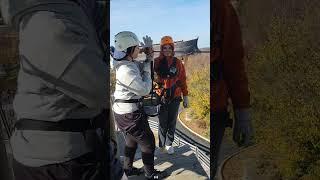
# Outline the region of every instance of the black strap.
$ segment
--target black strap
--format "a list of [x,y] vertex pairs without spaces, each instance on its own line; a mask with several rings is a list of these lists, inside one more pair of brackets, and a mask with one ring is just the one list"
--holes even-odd
[[[171,65],[170,66],[169,68],[168,66],[168,62],[166,58],[162,59],[160,62],[160,66],[158,72],[159,70],[159,76],[162,78],[171,79],[169,78],[174,78],[178,73],[178,69],[176,67],[177,59],[176,57],[173,57],[173,61]],[[176,71],[175,73],[171,73],[170,70],[172,68],[176,68]]]
[[171,68],[172,67],[176,67],[177,58],[175,57],[173,57],[173,62],[170,67]]
[[[169,74],[170,78],[172,78],[176,77],[178,73],[178,69],[176,68],[177,58],[175,57],[173,57],[173,61],[169,68]],[[172,73],[170,72],[171,68],[175,68],[176,69],[175,73]]]
[[55,122],[46,121],[29,119],[19,119],[15,124],[15,128],[18,130],[32,130],[51,131],[58,131],[77,132],[82,132],[87,130],[94,129],[94,128],[91,122],[91,119],[68,119]]
[[120,103],[137,103],[142,102],[142,98],[138,99],[131,99],[127,100],[119,99],[115,99],[115,101],[113,102]]
[[172,84],[174,85],[170,88],[170,97],[168,98],[173,99],[174,99],[174,97],[176,89],[176,84]]

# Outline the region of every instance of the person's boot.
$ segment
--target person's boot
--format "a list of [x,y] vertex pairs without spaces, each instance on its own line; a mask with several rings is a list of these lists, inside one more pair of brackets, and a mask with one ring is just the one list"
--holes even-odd
[[165,147],[160,147],[158,148],[160,153],[167,153],[167,151]]
[[163,179],[169,176],[169,175],[166,171],[162,171],[154,170],[155,171],[151,174],[150,175],[146,174],[145,175],[146,179],[149,180],[156,180]]
[[144,173],[144,172],[143,168],[139,168],[133,167],[129,169],[124,169],[125,174],[129,177],[132,176],[138,176]]
[[173,146],[166,146],[165,148],[168,154],[174,154],[174,150]]
[[139,168],[133,167],[133,162],[136,150],[136,148],[127,147],[126,145],[125,149],[124,166],[124,170],[127,176],[141,175],[145,171],[141,168]]

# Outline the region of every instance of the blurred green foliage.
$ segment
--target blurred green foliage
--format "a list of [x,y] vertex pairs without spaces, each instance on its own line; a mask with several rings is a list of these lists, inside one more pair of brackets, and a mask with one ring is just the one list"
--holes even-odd
[[194,122],[195,120],[199,127],[206,130],[205,137],[210,137],[210,73],[209,58],[209,54],[199,54],[193,55],[188,57],[186,62],[187,82],[189,94],[190,102],[190,106],[193,118],[192,119]]
[[273,7],[269,14],[256,14],[255,17],[261,17],[265,23],[261,29],[256,28],[259,24],[251,20],[246,22],[246,18],[251,19],[253,14],[247,13],[252,9],[258,9],[253,5],[258,1],[248,0],[242,3],[239,10],[244,31],[245,42],[250,43],[251,50],[249,54],[248,68],[249,84],[252,97],[253,117],[257,141],[264,146],[266,157],[273,159],[274,162],[281,175],[282,179],[320,179],[320,61],[320,3],[316,0],[294,1],[265,1],[259,0],[259,6]]

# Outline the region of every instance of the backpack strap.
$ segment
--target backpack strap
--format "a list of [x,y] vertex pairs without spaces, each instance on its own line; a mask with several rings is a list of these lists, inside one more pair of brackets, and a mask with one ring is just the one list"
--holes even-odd
[[[175,57],[173,57],[173,61],[169,68],[169,74],[170,78],[173,78],[177,76],[178,72],[178,70],[176,66],[177,62],[177,58]],[[175,68],[176,69],[175,73],[171,73],[170,70],[171,68]]]

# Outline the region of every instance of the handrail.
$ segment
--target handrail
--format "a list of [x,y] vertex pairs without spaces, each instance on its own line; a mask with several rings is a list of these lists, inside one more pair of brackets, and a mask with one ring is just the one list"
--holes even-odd
[[226,157],[222,162],[218,169],[217,179],[220,180],[224,180],[226,179],[223,173],[223,171],[227,162],[228,162],[234,157],[247,150],[251,148],[253,148],[257,146],[257,144],[253,144],[255,145],[252,145],[245,147],[240,148],[239,150],[232,154]]

